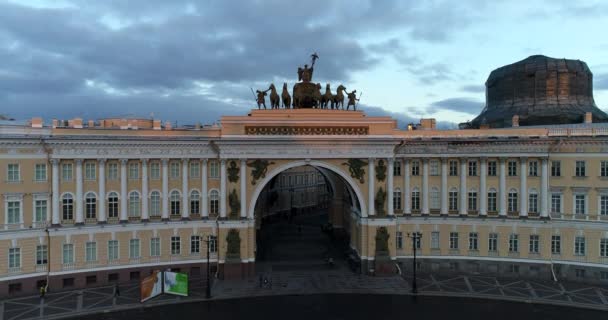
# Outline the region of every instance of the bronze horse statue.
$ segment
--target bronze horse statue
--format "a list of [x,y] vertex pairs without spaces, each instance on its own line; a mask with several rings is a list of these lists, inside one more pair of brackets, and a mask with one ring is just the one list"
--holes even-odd
[[343,110],[344,108],[344,99],[345,97],[343,93],[346,89],[343,85],[339,85],[337,89],[337,94],[332,96],[332,109],[339,109],[341,106]]
[[275,84],[271,84],[269,88],[270,92],[271,91],[270,95],[271,109],[279,109],[280,103],[280,99],[275,86],[273,85]]
[[[329,82],[326,86],[326,90],[324,95],[322,95],[320,104],[320,108],[323,109],[328,109],[328,104],[331,103],[333,95],[332,95],[330,87],[330,86]],[[333,110],[333,105],[332,108]]]
[[282,104],[283,108],[288,109],[290,108],[291,104],[291,97],[288,91],[286,82],[285,84],[284,82],[282,93],[281,96],[282,100]]

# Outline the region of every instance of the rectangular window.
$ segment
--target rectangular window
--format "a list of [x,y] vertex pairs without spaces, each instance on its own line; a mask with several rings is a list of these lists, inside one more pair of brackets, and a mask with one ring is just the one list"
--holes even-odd
[[139,179],[139,163],[130,163],[129,166],[129,171],[128,175],[129,179],[134,180]]
[[35,210],[34,221],[37,222],[43,222],[47,220],[47,200],[35,200]]
[[601,161],[600,166],[600,176],[603,177],[608,177],[608,161]]
[[160,179],[161,178],[161,174],[160,163],[155,161],[150,163],[150,178],[156,180]]
[[457,176],[458,174],[458,162],[455,160],[450,160],[449,163],[449,175],[452,176]]
[[490,233],[488,239],[488,251],[495,252],[498,250],[498,234],[496,233]]
[[394,160],[393,175],[396,176],[401,176],[401,162],[397,160],[395,162]]
[[440,174],[439,165],[439,161],[435,160],[430,160],[429,165],[430,163],[430,175],[433,176],[437,176]]
[[85,256],[86,262],[93,262],[97,260],[97,243],[95,242],[86,242],[85,247]]
[[74,263],[74,249],[73,244],[63,244],[62,252],[63,264],[69,264]]
[[529,176],[538,176],[538,162],[536,161],[530,161],[528,170],[529,172]]
[[436,231],[431,233],[431,249],[440,249],[440,244],[439,246],[440,238],[440,233]]
[[585,237],[579,236],[577,236],[576,238],[575,236],[574,253],[576,255],[582,256],[585,255],[586,250],[585,245]]
[[196,254],[200,253],[200,236],[191,236],[190,249],[190,253],[192,254]]
[[7,173],[7,181],[10,182],[19,182],[20,180],[20,171],[19,164],[8,164]]
[[575,175],[578,177],[582,177],[586,176],[585,167],[585,161],[579,161],[576,161],[575,170]]
[[[216,161],[209,161],[209,177],[214,179],[218,179],[220,177],[219,168],[219,163]],[[291,175],[290,178],[291,180]],[[291,181],[290,184],[291,186]]]
[[518,194],[515,192],[509,192],[508,197],[508,211],[511,212],[517,212],[518,210]]
[[70,181],[73,179],[72,164],[70,163],[65,163],[63,164],[62,165],[62,181]]
[[561,207],[561,201],[562,195],[559,193],[552,193],[551,196],[551,212],[554,213],[560,213],[562,212]]
[[396,234],[396,245],[397,249],[402,249],[403,247],[403,233],[399,231]]
[[456,191],[450,191],[449,194],[449,209],[450,211],[454,211],[458,210],[458,192]]
[[90,162],[85,162],[85,180],[95,180],[96,178],[96,164],[93,162],[92,162],[88,161]]
[[117,180],[118,178],[118,163],[114,162],[110,162],[112,163],[108,163],[108,171],[107,176],[108,180]]
[[7,223],[10,224],[17,224],[21,223],[21,201],[15,201],[11,200],[6,202],[7,208]]
[[401,201],[402,203],[401,195],[401,191],[399,190],[397,190],[393,192],[393,206],[394,210],[401,210]]
[[554,254],[561,254],[561,236],[557,235],[553,235],[551,241],[551,253]]
[[200,177],[200,164],[199,162],[195,160],[196,161],[191,161],[189,164],[189,176],[192,178],[196,178]]
[[173,179],[178,179],[180,176],[180,163],[178,162],[170,162],[170,178]]
[[37,245],[36,250],[36,265],[40,266],[41,265],[46,265],[48,262],[48,247],[45,245]]
[[471,160],[469,161],[468,162],[468,175],[471,176],[477,176],[477,161]]
[[515,161],[508,161],[508,176],[517,176],[517,162]]
[[538,195],[536,194],[529,194],[528,198],[528,211],[532,213],[534,213],[538,212]]
[[608,215],[608,195],[600,195],[600,215]]
[[175,236],[171,237],[171,254],[174,255],[179,255],[181,252],[181,240],[179,236]]
[[411,174],[413,176],[419,176],[420,174],[420,165],[419,161],[412,161]]
[[604,238],[600,239],[600,256],[603,257],[608,257],[608,238]]
[[130,239],[129,248],[129,258],[134,259],[139,258],[140,256],[140,240],[138,239]]
[[9,269],[17,269],[21,268],[21,253],[20,248],[10,248],[9,251]]
[[150,256],[155,257],[157,257],[161,255],[160,238],[156,237],[150,239]]
[[470,233],[469,234],[469,250],[478,250],[478,233],[474,232]]
[[451,232],[450,235],[450,249],[457,249],[459,248],[458,239],[458,233],[456,232]]
[[487,203],[488,205],[488,211],[491,212],[496,212],[497,210],[497,194],[495,191],[491,191],[489,192],[488,193],[488,199]]
[[496,176],[497,174],[497,162],[495,161],[488,161],[488,176]]
[[110,261],[114,261],[119,259],[119,245],[118,240],[112,240],[108,241],[108,260]]
[[477,209],[477,192],[472,191],[474,192],[468,192],[468,210],[471,211],[476,211]]
[[576,194],[575,197],[575,214],[579,215],[583,215],[586,214],[586,195],[582,194]]
[[551,176],[556,177],[560,177],[561,175],[561,161],[552,161],[551,170]]
[[209,236],[209,243],[210,249],[209,249],[211,253],[213,253],[217,252],[217,237],[215,236]]
[[413,192],[412,190],[412,210],[420,210],[420,193],[418,190],[414,190]]
[[36,164],[35,167],[35,181],[46,181],[47,179],[47,165],[45,164]]
[[529,252],[532,253],[539,253],[539,235],[530,235],[529,244]]
[[516,234],[510,234],[509,237],[509,252],[518,252],[519,247],[518,244],[518,235]]

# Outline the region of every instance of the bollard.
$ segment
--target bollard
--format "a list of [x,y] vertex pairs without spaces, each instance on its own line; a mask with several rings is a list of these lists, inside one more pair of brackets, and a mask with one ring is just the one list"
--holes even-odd
[[81,291],[80,290],[77,294],[77,311],[81,311],[83,307],[83,292]]

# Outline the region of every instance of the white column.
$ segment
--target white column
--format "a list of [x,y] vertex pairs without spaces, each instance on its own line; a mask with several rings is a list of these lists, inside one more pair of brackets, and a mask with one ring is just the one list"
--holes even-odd
[[388,216],[393,216],[394,214],[394,203],[393,205],[394,197],[394,193],[393,195],[394,189],[394,159],[390,158],[388,159],[387,160],[388,164],[387,185],[387,192],[388,196],[387,198],[388,202],[387,205],[388,212]]
[[542,159],[541,176],[541,206],[540,210],[541,218],[549,218],[548,196],[549,198],[548,187],[548,161],[547,157]]
[[222,159],[220,163],[220,217],[222,218],[226,218],[226,191],[227,193],[226,186],[226,160]]
[[181,214],[182,220],[190,220],[189,201],[189,197],[188,178],[189,174],[188,165],[188,159],[182,159],[182,210]]
[[527,165],[527,158],[521,156],[520,161],[520,189],[519,193],[520,207],[520,217],[528,217],[527,194],[527,169],[526,171]]
[[447,215],[448,213],[448,179],[447,177],[448,173],[448,169],[447,165],[448,161],[447,158],[442,158],[441,161],[441,207],[440,214],[443,215]]
[[404,213],[407,214],[411,214],[411,197],[410,176],[411,172],[410,165],[410,159],[405,159],[404,162],[404,173],[403,171],[404,179]]
[[121,188],[120,211],[120,223],[124,223],[128,222],[127,207],[128,200],[127,191],[127,167],[128,159],[120,159],[121,169],[120,174],[121,184]]
[[467,187],[467,180],[468,170],[467,172],[468,158],[461,158],[460,161],[460,200],[459,215],[463,216],[467,215],[468,211],[468,207],[467,194],[468,196]]
[[429,182],[428,184],[429,176],[429,159],[425,158],[422,160],[423,166],[422,189],[421,195],[422,201],[422,209],[421,214],[426,215],[430,214],[429,205]]
[[246,204],[247,200],[246,185],[246,159],[241,159],[240,162],[240,175],[239,179],[240,183],[240,216],[243,220],[247,218],[247,208]]
[[59,159],[51,159],[52,171],[52,226],[59,226],[61,223],[60,216],[59,195],[60,197],[59,190]]
[[479,196],[479,216],[487,216],[487,192],[486,188],[487,162],[487,158],[483,157],[480,160],[480,182],[479,193],[478,198]]
[[142,221],[149,221],[149,201],[148,178],[148,159],[141,159],[142,163],[142,194],[141,198],[142,204]]
[[507,216],[507,205],[506,174],[506,158],[500,158],[499,161],[500,166],[499,189],[499,216]]
[[103,224],[107,222],[106,213],[106,208],[105,203],[106,205],[105,184],[105,169],[106,159],[99,159],[98,162],[99,171],[98,184],[98,213],[98,223]]
[[374,172],[375,168],[375,159],[369,157],[368,162],[368,216],[372,216],[375,215],[375,203],[374,199],[375,186],[374,188],[375,176]]
[[75,159],[76,171],[76,198],[75,202],[76,206],[76,213],[75,224],[79,225],[84,224],[83,199],[83,176],[82,167],[83,159]]
[[207,177],[208,179],[207,168],[208,160],[203,158],[202,163],[202,174],[201,199],[201,203],[202,217],[204,218],[208,218],[208,192]]
[[169,220],[169,197],[168,192],[169,194],[168,179],[168,165],[169,159],[161,159],[162,173],[162,213],[161,217],[163,221]]

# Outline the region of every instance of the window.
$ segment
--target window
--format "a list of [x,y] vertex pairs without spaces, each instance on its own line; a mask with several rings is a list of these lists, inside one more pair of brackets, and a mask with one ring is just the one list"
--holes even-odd
[[180,163],[178,162],[170,162],[170,178],[173,179],[178,179],[180,176]]
[[394,210],[401,210],[401,192],[400,188],[396,188],[394,192],[393,193],[393,206]]
[[434,187],[430,189],[430,208],[433,209],[440,209],[440,193],[438,188]]
[[551,172],[551,176],[556,177],[560,177],[561,175],[561,161],[552,161]]
[[45,164],[36,164],[35,167],[35,181],[46,181],[47,179],[47,165]]
[[6,202],[7,208],[7,223],[10,224],[20,224],[21,222],[21,200],[10,200]]
[[457,249],[459,248],[458,243],[458,233],[456,232],[451,232],[450,235],[449,241],[450,245],[450,249]]
[[179,215],[180,213],[180,195],[179,191],[175,190],[171,192],[170,197],[170,214],[173,215]]
[[554,254],[561,254],[561,236],[557,235],[553,235],[552,237],[551,244],[551,253]]
[[62,214],[63,220],[73,220],[73,212],[74,214],[73,207],[73,196],[70,194],[65,194],[62,198]]
[[134,180],[139,179],[139,163],[130,163],[129,166],[129,173],[128,175],[129,179]]
[[161,238],[156,237],[150,239],[150,256],[155,257],[157,257],[161,255],[161,251],[160,244],[161,246],[160,239]]
[[62,256],[63,260],[62,259],[63,264],[69,264],[74,263],[74,249],[73,244],[63,244]]
[[189,164],[189,176],[192,178],[196,178],[200,177],[200,163],[197,161],[191,161]]
[[21,253],[20,248],[10,248],[9,251],[9,269],[17,269],[21,268]]
[[603,177],[608,177],[608,161],[601,161],[600,166],[600,176]]
[[140,205],[141,205],[140,200],[140,196],[138,192],[137,191],[133,191],[129,193],[128,211],[129,217],[139,217],[141,212]]
[[35,200],[34,207],[35,205],[34,220],[36,222],[43,222],[47,220],[48,202],[45,198],[41,200]]
[[45,245],[37,245],[36,250],[36,265],[40,266],[42,265],[46,265],[48,262],[48,247]]
[[95,194],[91,192],[90,192],[86,194],[85,199],[85,211],[86,219],[96,219],[97,202]]
[[600,256],[603,257],[608,257],[608,238],[604,238],[600,239]]
[[211,214],[218,214],[219,212],[219,193],[217,190],[213,190],[210,192],[209,201],[209,210]]
[[468,210],[472,211],[476,211],[477,209],[477,192],[475,191],[470,191],[468,194]]
[[414,176],[419,176],[420,174],[420,170],[419,161],[415,160],[416,161],[412,161],[411,175]]
[[488,201],[487,199],[488,211],[491,212],[496,212],[497,210],[497,193],[495,189],[490,189],[488,192]]
[[532,253],[539,253],[539,235],[530,235],[529,244],[529,252]]
[[156,191],[152,191],[150,197],[150,215],[154,217],[162,216],[161,215],[161,199],[160,192]]
[[488,164],[488,176],[496,176],[497,174],[497,162],[495,161],[489,161]]
[[95,180],[96,178],[96,164],[93,162],[87,161],[89,162],[85,162],[85,180]]
[[512,189],[509,191],[508,198],[508,211],[510,212],[514,212],[518,211],[518,195],[516,190]]
[[171,237],[171,254],[174,255],[179,255],[181,252],[181,241],[179,236],[175,236]]
[[200,194],[198,191],[194,190],[190,192],[190,213],[193,214],[200,214]]
[[531,190],[529,195],[528,198],[528,211],[534,213],[538,212],[538,195],[535,190]]
[[86,242],[85,247],[85,261],[88,262],[93,262],[97,260],[97,243],[95,242]]
[[396,248],[398,249],[402,249],[403,247],[403,233],[399,231],[397,232],[396,233]]
[[600,279],[603,280],[608,280],[608,271],[600,271]]
[[439,161],[437,160],[430,160],[429,165],[430,163],[430,175],[433,176],[438,176],[440,172],[439,167]]
[[578,177],[582,177],[586,176],[585,171],[585,161],[576,161],[575,171],[575,175]]
[[551,196],[551,212],[554,213],[560,213],[562,212],[561,207],[561,202],[562,195],[559,193],[552,193]]
[[138,239],[130,239],[129,246],[129,258],[132,259],[136,259],[140,257],[140,240]]
[[440,247],[439,243],[440,239],[440,235],[439,232],[432,232],[431,235],[431,249],[439,249]]
[[161,176],[160,163],[155,161],[150,163],[150,178],[156,180],[160,179]]
[[508,176],[517,176],[517,162],[515,161],[508,161]]
[[510,234],[509,237],[509,252],[518,252],[519,250],[518,235],[516,234]]
[[449,175],[452,176],[457,176],[458,174],[458,162],[455,160],[450,160],[449,163]]
[[419,232],[414,232],[412,235],[413,238],[414,236],[414,244],[416,249],[421,249],[421,244],[422,234]]
[[469,234],[469,250],[478,250],[478,233],[474,232],[470,233]]
[[585,255],[585,238],[582,236],[577,236],[576,238],[575,236],[574,254],[580,256]]
[[119,244],[117,240],[112,240],[108,241],[108,260],[110,261],[114,261],[119,259]]
[[209,249],[211,253],[213,253],[217,252],[217,237],[215,236],[209,236],[209,243],[210,249]]
[[585,276],[585,271],[586,270],[577,268],[576,270],[575,268],[575,276],[578,278],[584,278]]
[[529,176],[534,176],[534,177],[538,176],[538,162],[536,161],[530,161],[528,170],[529,172]]
[[190,253],[192,254],[196,254],[200,253],[200,236],[194,235],[195,236],[191,236],[190,249]]
[[110,192],[108,195],[108,217],[111,218],[117,218],[119,215],[119,207],[118,194],[115,192]]
[[477,176],[477,161],[473,160],[469,160],[471,161],[468,161],[468,175],[471,176]]
[[458,192],[455,190],[457,189],[453,189],[449,191],[449,210],[452,211],[458,210]]
[[209,177],[212,178],[216,179],[219,178],[220,174],[219,173],[219,165],[217,161],[210,161],[209,164]]
[[401,176],[401,161],[394,161],[393,174],[395,176]]
[[20,175],[19,164],[8,164],[7,173],[7,181],[10,182],[19,182],[20,180]]
[[62,180],[65,181],[71,181],[73,176],[72,168],[72,164],[70,163],[65,163],[63,164],[62,165]]
[[495,252],[498,250],[498,234],[496,233],[490,233],[488,239],[488,251]]
[[117,180],[118,178],[118,163],[114,162],[110,162],[109,164],[108,162],[108,180]]
[[600,195],[600,215],[608,215],[608,195]]
[[575,214],[579,215],[583,215],[586,214],[586,195],[582,194],[576,194],[575,197]]
[[412,210],[420,210],[420,193],[418,189],[416,188],[414,188],[412,192],[411,198],[412,206]]

